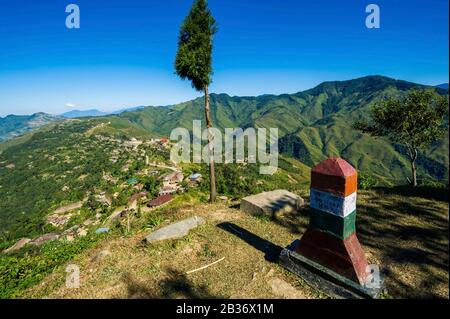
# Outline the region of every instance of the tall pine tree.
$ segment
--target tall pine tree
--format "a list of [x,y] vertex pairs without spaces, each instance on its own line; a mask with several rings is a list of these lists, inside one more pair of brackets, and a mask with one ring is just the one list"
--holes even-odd
[[[212,81],[212,60],[213,36],[217,31],[216,22],[209,9],[206,0],[195,0],[195,1],[188,15],[181,26],[178,41],[178,49],[175,62],[176,73],[183,79],[188,79],[196,90],[204,92],[205,102],[205,118],[208,129],[213,126],[210,113],[209,94],[208,88]],[[208,133],[209,147],[210,187],[210,202],[215,201],[216,195],[216,186],[213,151],[213,135]]]

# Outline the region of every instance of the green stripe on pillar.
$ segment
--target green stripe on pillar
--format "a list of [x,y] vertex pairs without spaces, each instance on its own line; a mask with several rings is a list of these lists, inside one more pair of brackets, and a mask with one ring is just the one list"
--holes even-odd
[[310,208],[310,227],[314,228],[318,230],[326,232],[335,236],[343,240],[345,239],[355,232],[356,210],[351,213],[344,218],[339,216],[335,215],[312,208]]

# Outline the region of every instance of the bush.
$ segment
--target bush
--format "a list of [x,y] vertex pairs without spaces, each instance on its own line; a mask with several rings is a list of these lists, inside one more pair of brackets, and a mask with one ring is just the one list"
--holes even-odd
[[93,246],[101,237],[101,235],[92,235],[79,238],[73,242],[59,241],[55,241],[49,242],[40,247],[32,247],[11,255],[0,255],[0,299],[7,298],[15,298],[20,297],[22,292],[26,289],[38,283],[47,275],[59,266],[63,265],[85,249]]
[[433,189],[448,189],[448,183],[444,183],[440,182],[441,181],[426,179],[428,180],[423,180],[419,181],[419,187],[425,187]]
[[372,175],[365,173],[361,173],[359,174],[358,175],[358,188],[364,190],[370,189],[375,187],[378,186],[378,182],[376,178]]

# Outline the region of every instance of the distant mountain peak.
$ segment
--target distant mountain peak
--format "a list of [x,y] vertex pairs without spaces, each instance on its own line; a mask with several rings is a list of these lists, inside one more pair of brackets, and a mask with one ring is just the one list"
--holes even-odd
[[72,110],[61,114],[62,117],[69,118],[88,117],[104,116],[109,114],[108,113],[100,111],[96,109],[89,109],[87,110]]
[[97,109],[79,110],[71,110],[60,115],[63,117],[68,118],[89,117],[94,117],[110,115],[114,115],[121,114],[126,112],[137,111],[141,109],[145,108],[145,106],[136,106],[138,107],[133,107],[120,109],[112,112],[104,112]]
[[449,88],[449,83],[445,83],[441,84],[434,86],[441,89],[445,89],[448,90]]
[[0,142],[19,136],[36,129],[41,127],[49,123],[60,120],[63,118],[42,112],[38,112],[31,115],[16,115],[10,114],[3,118],[0,117]]

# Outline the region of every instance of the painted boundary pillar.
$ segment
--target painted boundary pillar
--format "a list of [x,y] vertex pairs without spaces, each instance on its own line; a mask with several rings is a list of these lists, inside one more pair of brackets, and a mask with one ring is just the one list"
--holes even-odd
[[368,264],[361,246],[356,235],[355,223],[356,219],[357,173],[355,169],[343,159],[337,158],[330,158],[323,161],[313,168],[311,174],[310,205],[310,220],[309,227],[294,250],[299,254],[361,285],[365,284],[368,276],[366,272]]

